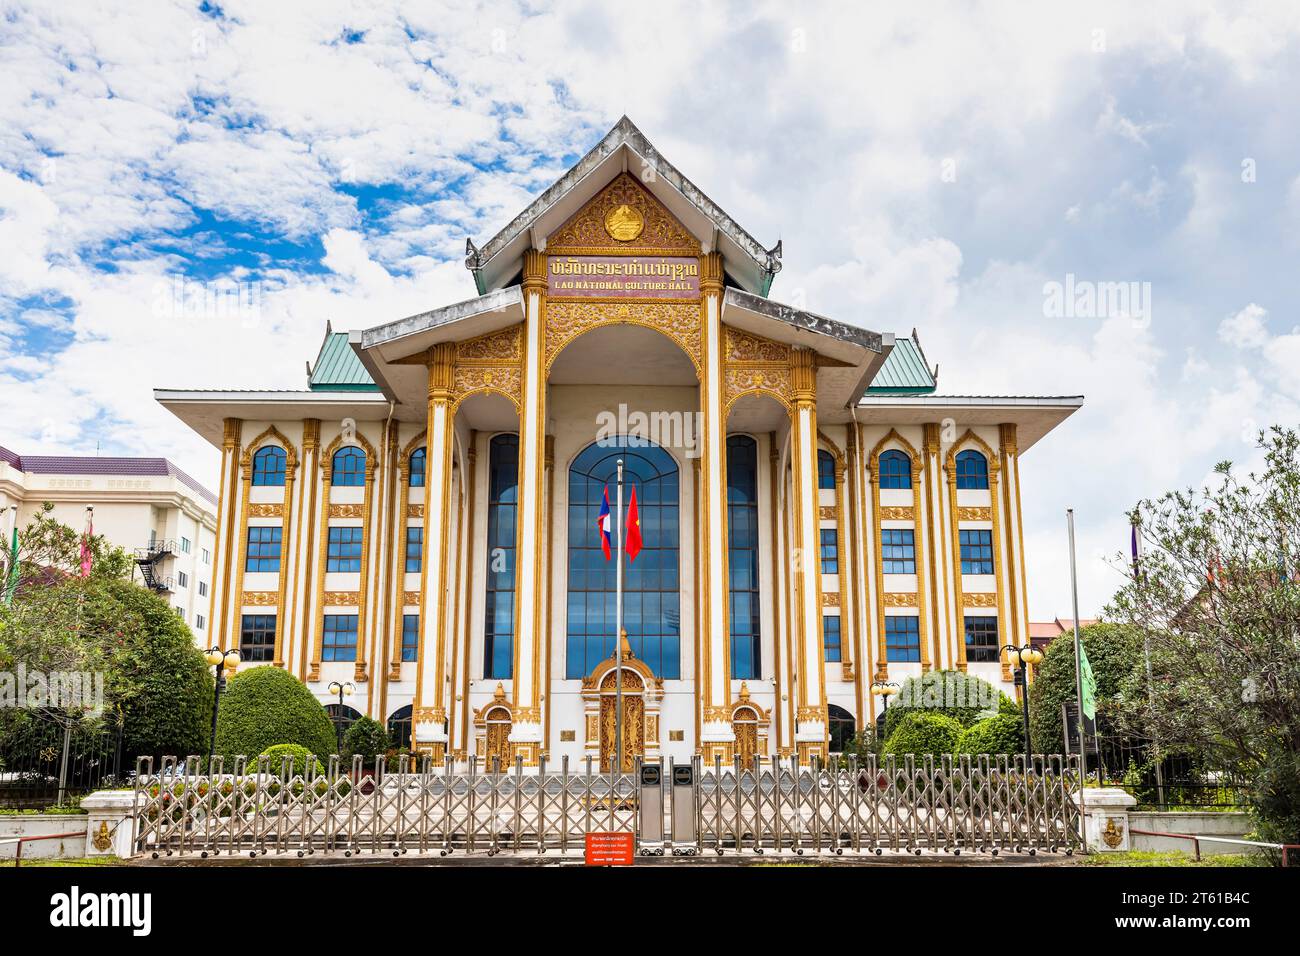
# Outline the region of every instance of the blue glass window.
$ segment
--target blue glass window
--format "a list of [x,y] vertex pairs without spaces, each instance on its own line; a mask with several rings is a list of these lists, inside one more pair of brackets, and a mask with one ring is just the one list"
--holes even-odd
[[401,653],[401,662],[415,662],[417,658],[417,652],[419,640],[419,614],[403,614]]
[[322,649],[322,661],[330,662],[355,661],[357,640],[358,618],[357,614],[332,615],[326,614],[324,618]]
[[825,662],[841,662],[841,623],[839,615],[824,615],[823,620],[823,636],[824,658]]
[[912,461],[904,452],[895,449],[891,449],[881,454],[878,459],[879,485],[880,489],[910,489],[912,485]]
[[409,458],[409,487],[424,487],[426,483],[426,451],[423,447],[412,452]]
[[273,662],[276,625],[276,614],[244,614],[241,619],[240,652],[242,660],[246,662]]
[[387,728],[391,745],[399,749],[409,749],[411,741],[413,717],[413,706],[408,704],[394,711],[387,720]]
[[410,573],[417,573],[422,570],[423,526],[408,526],[406,530],[405,561],[405,572]]
[[881,529],[881,547],[882,569],[884,574],[916,574],[915,560],[914,531],[910,529]]
[[738,435],[727,438],[727,505],[729,546],[728,561],[730,595],[729,618],[731,646],[731,677],[735,679],[758,679],[761,675],[759,540],[759,518],[757,498],[757,444],[752,437]]
[[994,566],[990,529],[970,529],[959,531],[961,570],[962,575],[990,575],[994,573]]
[[281,486],[285,484],[287,454],[283,449],[275,446],[268,446],[260,449],[253,457],[253,464],[252,485],[257,486]]
[[835,528],[820,528],[820,550],[821,574],[838,574],[838,534]]
[[335,486],[364,486],[366,455],[362,449],[352,446],[341,449],[334,454],[332,461],[331,483]]
[[359,527],[329,527],[328,532],[327,572],[359,573],[360,569],[363,539],[363,529]]
[[276,572],[280,570],[282,526],[254,526],[247,529],[246,556],[245,572]]
[[566,677],[573,680],[589,675],[597,664],[614,654],[615,620],[615,561],[604,559],[596,519],[606,485],[610,488],[611,510],[616,510],[616,460],[624,459],[625,501],[631,484],[637,491],[643,549],[634,563],[624,562],[624,625],[632,652],[664,680],[680,678],[679,477],[675,462],[666,451],[642,439],[612,438],[605,442],[592,444],[577,456],[569,470]]
[[904,616],[886,615],[885,620],[886,648],[886,658],[888,662],[919,662],[920,656],[919,618],[915,616]]
[[956,483],[958,489],[988,489],[988,465],[987,460],[983,454],[974,450],[966,450],[959,453],[955,458],[956,470]]
[[964,620],[966,655],[967,662],[994,663],[998,661],[1000,652],[997,621],[997,616],[986,615],[982,616],[966,616]]
[[835,464],[833,456],[825,450],[818,450],[818,489],[835,490]]
[[484,677],[490,679],[508,679],[512,677],[515,616],[515,576],[517,497],[519,443],[517,435],[497,435],[491,440],[489,449],[487,559],[485,614]]

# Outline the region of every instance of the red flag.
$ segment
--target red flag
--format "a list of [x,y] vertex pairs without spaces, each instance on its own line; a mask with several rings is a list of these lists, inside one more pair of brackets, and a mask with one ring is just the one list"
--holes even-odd
[[629,562],[634,561],[642,547],[642,540],[637,506],[635,486],[630,487],[630,499],[627,516],[626,537],[626,548],[629,558]]

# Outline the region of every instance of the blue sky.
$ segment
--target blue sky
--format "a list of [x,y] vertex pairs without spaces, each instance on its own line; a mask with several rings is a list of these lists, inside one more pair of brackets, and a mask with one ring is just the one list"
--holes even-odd
[[[0,17],[0,357],[0,443],[24,452],[163,454],[213,484],[218,455],[152,402],[152,387],[299,387],[328,318],[338,328],[367,326],[473,295],[462,261],[466,236],[484,241],[627,113],[674,163],[766,245],[783,239],[786,260],[772,297],[878,330],[918,333],[946,393],[1087,394],[1087,407],[1025,456],[1025,502],[1033,616],[1068,613],[1063,509],[1078,511],[1083,609],[1097,611],[1120,578],[1104,559],[1125,545],[1124,513],[1139,497],[1202,481],[1221,458],[1250,464],[1254,429],[1297,420],[1300,149],[1294,90],[1300,87],[1300,14],[1292,3],[1011,4],[908,4],[906,10],[768,3],[656,4],[654,16],[624,16],[613,5],[508,3],[150,3],[111,12],[73,1],[52,9],[2,0]],[[1046,306],[1047,286],[1137,282],[1139,315],[1103,309],[1063,317]]]

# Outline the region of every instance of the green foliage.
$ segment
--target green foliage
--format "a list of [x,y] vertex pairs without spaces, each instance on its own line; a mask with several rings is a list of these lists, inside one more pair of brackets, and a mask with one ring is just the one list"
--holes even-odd
[[889,705],[886,718],[885,735],[887,740],[906,716],[913,713],[940,713],[956,720],[965,728],[996,711],[1000,704],[1000,693],[992,684],[976,676],[956,670],[938,670],[905,680]]
[[913,754],[918,756],[927,755],[937,756],[956,752],[964,731],[963,725],[956,719],[943,713],[929,712],[914,712],[906,715],[897,725],[885,741],[883,753],[896,755]]
[[[305,747],[295,744],[277,744],[266,748],[259,756],[267,757],[267,772],[278,776],[282,772],[284,758],[289,757],[292,762],[291,774],[295,776],[305,776],[308,766],[313,766],[315,774],[320,775],[325,772],[323,764]],[[250,761],[250,769],[256,770],[258,762]]]
[[1014,755],[1023,753],[1024,746],[1022,717],[1016,713],[999,712],[998,714],[979,721],[965,730],[959,744],[959,752],[965,754]]
[[[1064,745],[1061,712],[1062,702],[1076,700],[1076,675],[1073,633],[1059,635],[1048,645],[1044,661],[1036,668],[1030,690],[1030,728],[1035,751],[1041,753],[1061,753]],[[1143,636],[1139,629],[1121,624],[1098,622],[1081,629],[1080,638],[1097,682],[1098,720],[1104,728],[1134,674],[1143,673]]]
[[336,739],[332,724],[325,710],[304,684],[283,670],[268,665],[242,671],[230,680],[222,699],[218,715],[216,752],[231,762],[238,755],[258,755],[272,745],[288,743],[301,745],[324,761],[335,751]]
[[385,753],[390,747],[389,737],[384,724],[370,717],[364,716],[354,721],[344,735],[344,752],[349,757],[360,755],[366,769],[374,769],[375,756]]

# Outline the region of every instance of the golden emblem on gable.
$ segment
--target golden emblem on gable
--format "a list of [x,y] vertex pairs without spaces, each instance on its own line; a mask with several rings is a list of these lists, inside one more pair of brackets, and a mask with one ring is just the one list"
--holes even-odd
[[616,240],[622,242],[628,242],[636,239],[643,231],[645,224],[644,218],[638,210],[626,203],[622,203],[616,207],[609,209],[604,218],[604,226],[607,233]]

